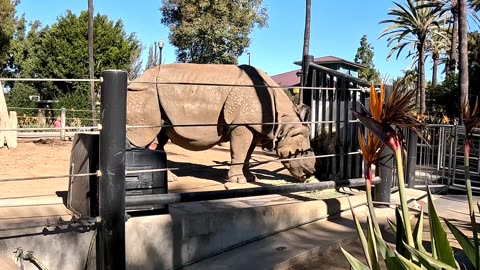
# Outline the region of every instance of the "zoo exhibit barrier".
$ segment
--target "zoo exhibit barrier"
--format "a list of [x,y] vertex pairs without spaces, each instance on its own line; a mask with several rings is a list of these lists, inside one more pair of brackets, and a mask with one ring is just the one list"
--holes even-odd
[[[126,197],[126,206],[134,206],[170,204],[175,203],[200,201],[209,200],[215,200],[233,198],[268,195],[275,194],[287,194],[297,192],[314,191],[346,187],[357,187],[365,185],[365,178],[360,178],[358,179],[350,179],[303,184],[299,185],[295,184],[279,186],[262,187],[215,191],[191,192],[150,195],[132,196]],[[378,184],[382,180],[378,177],[374,177],[373,184]]]
[[[430,187],[432,192],[441,191],[454,187],[465,189],[464,171],[463,164],[463,145],[464,133],[462,133],[463,127],[454,125],[432,124],[426,124],[422,132],[423,139],[416,136],[416,152],[414,156],[416,167],[406,179],[409,187],[415,188],[423,188]],[[470,167],[471,174],[476,175],[477,186],[480,188],[480,178],[478,177],[480,169],[478,165],[478,152],[472,151],[471,161],[476,165]],[[398,180],[395,172],[397,167],[393,166],[392,181],[391,187],[393,192],[398,189]],[[408,132],[404,131],[406,142],[411,143],[409,136],[412,135]],[[474,140],[480,144],[480,135],[476,135]]]
[[[102,269],[125,269],[125,260],[118,260],[125,257],[125,223],[112,221],[125,220],[125,206],[134,206],[166,204],[179,202],[196,201],[275,194],[283,194],[295,192],[319,190],[330,188],[365,186],[365,180],[361,178],[305,184],[296,184],[281,186],[252,188],[218,191],[195,192],[172,194],[163,194],[132,196],[125,196],[125,177],[130,173],[134,173],[153,171],[168,170],[173,168],[160,168],[152,170],[145,170],[125,171],[125,161],[118,157],[125,155],[126,109],[126,102],[127,82],[126,73],[119,71],[107,71],[103,73],[101,115],[102,128],[100,132],[100,168],[101,174],[99,182],[100,187],[99,204],[101,221],[97,241],[97,247],[102,247],[97,250],[97,268]],[[343,155],[361,155],[358,151],[352,151]],[[144,128],[152,126],[132,126],[126,128]],[[322,157],[335,156],[335,154],[327,154]],[[379,183],[380,179],[376,178],[374,183]],[[277,123],[257,123],[261,124],[279,124]],[[355,120],[344,122],[357,122]],[[333,120],[324,120],[318,122],[329,121]],[[282,161],[282,158],[275,161]]]
[[[263,187],[220,191],[132,196],[125,197],[125,187],[126,175],[134,173],[142,173],[158,171],[174,170],[179,168],[161,168],[150,170],[127,170],[123,159],[126,149],[126,128],[139,128],[152,126],[126,126],[126,104],[127,82],[126,72],[115,70],[102,73],[102,79],[94,80],[101,82],[102,89],[101,94],[101,125],[88,128],[99,130],[100,135],[99,164],[99,169],[96,173],[73,174],[67,175],[71,177],[80,176],[93,176],[98,179],[99,191],[98,203],[100,212],[98,217],[94,217],[98,225],[97,246],[97,269],[125,269],[125,261],[117,259],[125,257],[125,224],[117,220],[125,220],[125,206],[150,205],[151,203],[168,204],[178,202],[209,200],[273,194],[283,194],[295,192],[309,191],[343,187],[356,187],[365,185],[365,180],[361,178],[349,178],[345,180],[329,181],[318,183],[285,185],[287,186]],[[4,182],[66,177],[66,175],[5,179]],[[337,119],[321,119],[314,121],[307,121],[302,123],[325,125],[337,125]],[[320,87],[303,87],[306,89],[326,91],[333,93],[338,93],[339,88]],[[274,159],[265,161],[249,162],[249,164],[259,163],[278,162],[295,159],[303,159],[294,157],[289,159]],[[328,153],[314,156],[310,158],[336,158],[339,153]],[[348,156],[362,156],[358,149],[351,149],[356,151],[343,152],[339,155]],[[235,125],[272,125],[280,123],[244,123]],[[358,120],[349,119],[343,122],[356,124]],[[365,92],[364,88],[348,89],[359,92]],[[203,125],[176,125],[178,126],[201,126]],[[376,178],[374,183],[379,183],[380,179]],[[161,125],[164,127],[175,126],[175,125]],[[212,166],[226,166],[222,164]]]

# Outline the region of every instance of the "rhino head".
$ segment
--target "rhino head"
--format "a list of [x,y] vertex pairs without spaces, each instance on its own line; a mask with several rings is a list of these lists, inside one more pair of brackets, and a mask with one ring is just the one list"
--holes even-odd
[[290,159],[282,162],[283,164],[294,177],[303,182],[315,173],[315,163],[314,152],[310,145],[310,129],[309,125],[300,123],[306,121],[309,117],[308,115],[309,111],[308,107],[304,105],[301,105],[296,108],[297,115],[283,116],[280,122],[287,123],[280,126],[280,130],[277,136],[278,143],[276,148],[277,154],[281,159]]

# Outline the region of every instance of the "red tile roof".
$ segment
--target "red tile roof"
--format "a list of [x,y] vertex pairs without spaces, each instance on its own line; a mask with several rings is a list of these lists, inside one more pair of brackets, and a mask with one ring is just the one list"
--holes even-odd
[[[279,74],[272,76],[272,78],[275,82],[281,86],[300,86],[300,78],[295,74],[301,70],[295,70],[293,71],[287,72]],[[313,62],[317,64],[326,64],[341,63],[355,67],[360,69],[365,67],[360,64],[355,63],[344,59],[332,56],[325,56],[319,57],[314,59]],[[301,64],[301,62],[294,62],[297,64]]]
[[275,75],[271,77],[275,82],[281,86],[295,86],[300,85],[300,77],[297,76],[297,72],[301,71],[299,70],[296,70],[292,71],[276,75]]
[[316,58],[312,61],[315,63],[320,64],[339,63],[343,63],[360,69],[365,68],[363,65],[356,63],[340,58],[332,56],[324,56],[322,57]]

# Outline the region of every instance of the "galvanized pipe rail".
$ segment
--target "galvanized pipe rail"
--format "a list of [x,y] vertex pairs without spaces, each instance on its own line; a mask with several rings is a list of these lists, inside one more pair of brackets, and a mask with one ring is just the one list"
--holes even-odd
[[[285,194],[297,192],[312,191],[345,187],[356,187],[365,185],[365,179],[361,178],[357,178],[355,179],[349,179],[333,181],[328,181],[316,183],[300,184],[296,184],[281,186],[269,186],[254,188],[235,189],[231,190],[210,191],[198,192],[176,193],[150,195],[132,196],[126,197],[126,206],[129,207],[136,206],[170,204],[174,203],[199,201],[224,199],[266,195],[277,194]],[[381,182],[380,178],[376,177],[372,183],[377,184]]]

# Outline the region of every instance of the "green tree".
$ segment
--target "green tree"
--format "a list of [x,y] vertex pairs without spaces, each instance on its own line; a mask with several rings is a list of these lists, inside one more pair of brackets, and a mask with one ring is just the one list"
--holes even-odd
[[[448,51],[447,68],[446,70],[447,76],[451,75],[455,73],[458,65],[459,59],[458,51],[459,41],[459,19],[460,13],[459,6],[459,0],[429,0],[428,3],[436,5],[441,7],[443,11],[447,13],[448,15],[446,23],[449,25],[450,33],[450,47]],[[470,17],[477,25],[480,24],[480,19],[476,13],[480,8],[480,1],[476,0],[467,1],[468,5],[466,11]]]
[[161,22],[170,28],[169,42],[177,48],[176,54],[178,62],[205,63],[231,63],[236,64],[238,56],[242,54],[249,45],[250,41],[249,35],[255,26],[262,27],[266,26],[267,16],[266,9],[262,4],[262,0],[242,0],[238,1],[218,0],[214,1],[206,0],[198,0],[194,1],[182,0],[163,0],[160,10],[162,14]]
[[[94,9],[93,0],[88,0],[88,59],[89,79],[94,79],[94,57],[93,53],[94,41],[94,21],[93,17]],[[92,118],[95,118],[95,103],[96,105],[95,98],[95,83],[92,81],[90,81],[90,98],[92,114]]]
[[9,51],[11,43],[15,29],[15,16],[16,10],[15,8],[19,1],[17,0],[0,0],[0,63],[6,60],[8,56],[7,52]]
[[154,52],[154,45],[150,45],[148,53],[148,56],[146,65],[145,69],[149,69],[155,67],[158,63],[158,61],[156,56]]
[[370,81],[377,83],[381,82],[380,74],[375,68],[373,61],[374,54],[373,47],[369,44],[367,39],[367,35],[363,35],[360,42],[360,46],[357,50],[355,57],[354,62],[365,66],[365,68],[359,71],[358,77],[365,80]]
[[387,14],[394,18],[381,21],[380,23],[391,24],[382,31],[381,38],[387,36],[388,46],[394,45],[391,49],[387,57],[388,60],[395,51],[397,59],[405,47],[409,45],[414,47],[418,52],[418,63],[419,77],[417,89],[420,91],[420,113],[424,114],[426,110],[425,79],[425,47],[428,34],[432,29],[441,26],[441,7],[433,5],[425,5],[424,1],[408,0],[405,6],[395,2],[396,8],[390,10]]
[[448,33],[446,29],[442,27],[434,28],[427,39],[427,43],[426,48],[427,51],[430,55],[432,59],[433,64],[432,71],[432,87],[436,87],[438,80],[438,67],[441,61],[443,55],[445,55],[451,47],[451,42],[448,38]]
[[472,97],[480,96],[480,32],[476,31],[469,34],[468,44],[469,52],[468,58],[469,66],[469,84],[471,92],[468,94]]
[[[66,15],[59,17],[58,21],[50,27],[46,27],[40,31],[40,41],[34,52],[37,62],[30,76],[35,76],[49,78],[89,78],[88,60],[88,14],[85,10],[78,16],[67,10]],[[94,47],[95,77],[100,77],[103,70],[110,69],[118,69],[132,71],[132,56],[137,55],[139,58],[140,44],[134,34],[126,35],[121,19],[116,22],[110,21],[106,15],[97,15],[94,19],[94,32],[95,40]],[[65,95],[80,90],[90,92],[84,83],[58,82],[49,82],[38,85],[38,89],[44,98],[52,98],[58,95]]]

